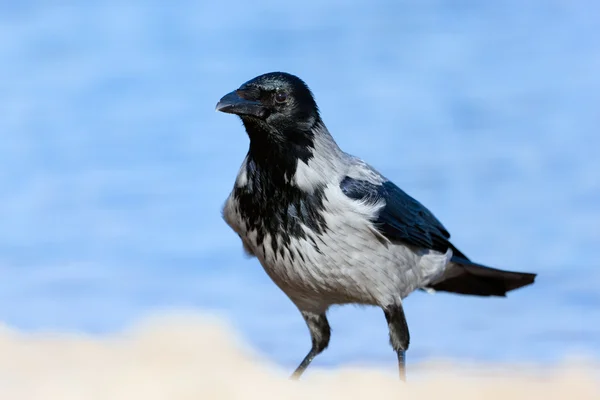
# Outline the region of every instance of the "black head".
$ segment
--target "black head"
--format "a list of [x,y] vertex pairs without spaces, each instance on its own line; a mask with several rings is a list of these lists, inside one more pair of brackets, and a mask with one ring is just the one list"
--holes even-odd
[[237,89],[222,97],[216,107],[217,111],[239,115],[242,120],[251,139],[256,140],[282,143],[301,144],[306,140],[306,135],[312,135],[311,129],[320,121],[318,107],[309,88],[299,77],[283,72],[273,72],[261,75],[243,84]]

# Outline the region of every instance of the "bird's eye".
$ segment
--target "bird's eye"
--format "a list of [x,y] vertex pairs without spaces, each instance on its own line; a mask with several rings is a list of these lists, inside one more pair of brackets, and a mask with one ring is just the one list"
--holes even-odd
[[283,103],[284,102],[287,100],[287,94],[284,92],[277,92],[275,95],[275,101],[279,103]]

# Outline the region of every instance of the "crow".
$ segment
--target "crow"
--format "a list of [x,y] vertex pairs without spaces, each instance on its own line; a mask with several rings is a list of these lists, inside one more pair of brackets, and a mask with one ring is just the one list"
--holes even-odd
[[428,209],[363,160],[341,150],[325,125],[312,92],[305,82],[297,76],[283,72],[272,72],[255,77],[221,98],[216,107],[217,111],[238,115],[249,137],[249,149],[222,210],[223,219],[240,238],[245,251],[258,259],[267,274],[296,306],[307,324],[312,340],[312,348],[289,378],[298,379],[317,355],[327,348],[330,338],[330,328],[326,314],[331,305],[356,304],[377,306],[382,309],[388,325],[390,345],[397,354],[400,380],[406,381],[405,353],[409,347],[410,337],[402,302],[413,290],[442,291],[473,296],[505,296],[508,292],[533,283],[537,274],[500,270],[473,262],[450,242],[450,233]]

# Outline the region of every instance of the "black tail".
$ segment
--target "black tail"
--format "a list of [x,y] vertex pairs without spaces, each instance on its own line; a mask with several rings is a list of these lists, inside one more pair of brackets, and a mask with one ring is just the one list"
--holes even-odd
[[453,249],[455,254],[452,258],[447,272],[441,280],[429,287],[436,290],[468,295],[483,296],[498,296],[505,297],[507,292],[529,285],[533,283],[537,274],[501,270],[477,264],[472,262],[457,249]]

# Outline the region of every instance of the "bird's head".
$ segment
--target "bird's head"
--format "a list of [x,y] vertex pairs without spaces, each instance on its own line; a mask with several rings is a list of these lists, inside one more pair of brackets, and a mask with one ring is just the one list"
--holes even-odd
[[299,77],[283,72],[273,72],[258,76],[243,84],[237,89],[227,94],[221,98],[216,107],[217,111],[238,115],[241,119],[251,140],[262,143],[273,143],[286,147],[304,146],[311,145],[315,126],[320,122],[319,111],[313,96],[309,88]]

